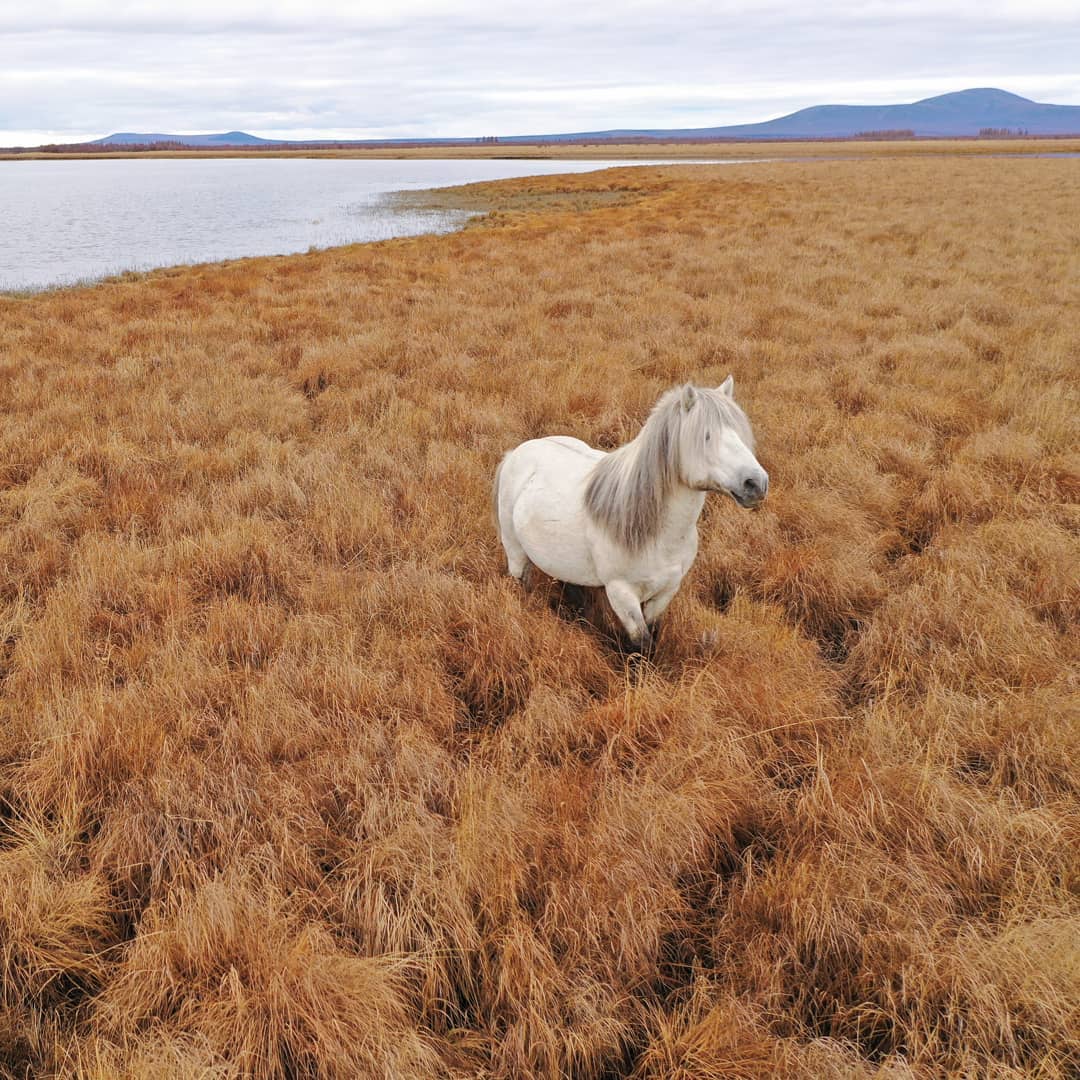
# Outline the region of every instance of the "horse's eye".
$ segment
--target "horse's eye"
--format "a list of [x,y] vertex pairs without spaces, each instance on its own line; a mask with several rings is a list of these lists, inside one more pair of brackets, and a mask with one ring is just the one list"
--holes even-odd
[[710,432],[706,432],[705,437],[705,442],[709,442],[711,437],[711,433]]

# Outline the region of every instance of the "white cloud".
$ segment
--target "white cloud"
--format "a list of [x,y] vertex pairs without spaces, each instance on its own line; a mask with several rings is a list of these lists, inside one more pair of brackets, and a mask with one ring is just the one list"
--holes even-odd
[[1080,20],[1074,4],[1051,0],[932,3],[840,0],[819,15],[797,4],[650,0],[600,6],[551,0],[541,8],[486,1],[400,0],[391,6],[299,0],[272,2],[192,0],[182,7],[145,3],[47,2],[0,7],[5,56],[0,72],[0,145],[93,138],[115,130],[182,132],[240,129],[282,138],[464,136],[641,127],[688,127],[757,121],[817,103],[889,103],[972,86],[993,85],[1041,100],[1080,104]]

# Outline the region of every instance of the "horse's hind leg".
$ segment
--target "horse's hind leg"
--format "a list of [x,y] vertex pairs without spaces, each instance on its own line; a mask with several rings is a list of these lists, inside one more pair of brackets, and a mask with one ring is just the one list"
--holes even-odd
[[508,570],[509,574],[519,580],[523,581],[527,570],[531,564],[524,549],[519,542],[514,529],[511,514],[500,514],[500,538],[507,558]]
[[504,539],[503,545],[507,556],[509,574],[525,584],[527,572],[532,565],[524,551],[515,542],[511,544]]
[[502,487],[503,471],[509,458],[504,458],[496,470],[492,492],[493,507],[500,540],[506,554],[509,574],[519,580],[524,580],[524,576],[530,564],[524,549],[518,540],[514,526],[511,500],[505,497]]

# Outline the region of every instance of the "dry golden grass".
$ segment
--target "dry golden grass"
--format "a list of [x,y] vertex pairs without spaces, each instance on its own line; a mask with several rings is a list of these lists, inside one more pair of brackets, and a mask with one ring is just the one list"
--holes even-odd
[[[497,212],[466,233],[132,276],[96,287],[0,301],[0,1053],[3,1074],[91,1077],[1074,1077],[1080,1067],[1080,718],[1077,711],[1077,375],[1080,359],[1080,167],[1072,161],[916,159],[626,171],[501,183],[479,193]],[[538,580],[527,595],[505,576],[489,513],[488,482],[500,453],[526,437],[564,431],[609,448],[633,435],[659,391],[682,378],[717,383],[732,371],[774,488],[758,513],[710,502],[698,561],[675,600],[650,661],[629,662],[595,599]]]

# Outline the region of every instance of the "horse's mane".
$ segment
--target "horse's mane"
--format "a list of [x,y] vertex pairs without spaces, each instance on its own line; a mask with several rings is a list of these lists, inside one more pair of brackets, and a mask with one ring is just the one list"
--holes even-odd
[[682,471],[679,453],[682,432],[688,424],[697,443],[703,443],[706,424],[733,426],[752,450],[753,436],[746,416],[732,398],[719,390],[696,388],[694,406],[687,411],[681,405],[686,388],[678,387],[668,391],[659,399],[637,437],[600,460],[591,472],[585,491],[584,503],[588,516],[631,553],[638,551],[656,537],[662,525],[664,507],[673,488],[681,481]]

